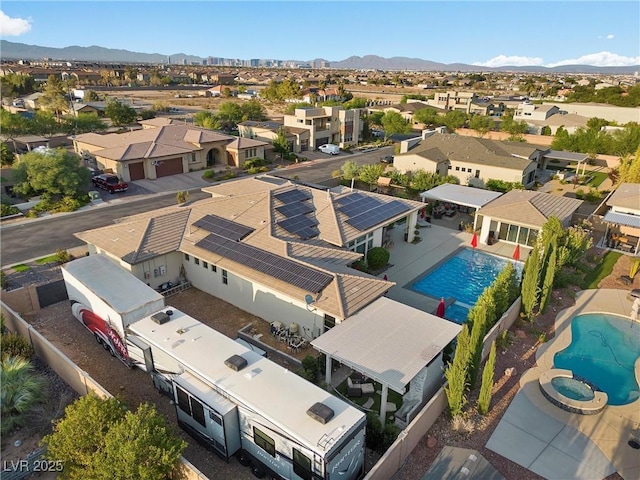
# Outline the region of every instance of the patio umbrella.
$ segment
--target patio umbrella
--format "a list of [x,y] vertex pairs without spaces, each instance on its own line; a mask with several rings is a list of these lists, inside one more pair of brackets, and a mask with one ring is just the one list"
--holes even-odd
[[445,300],[442,296],[441,298],[436,311],[436,315],[439,317],[444,318],[445,310],[446,309]]
[[473,237],[471,241],[471,244],[474,249],[476,248],[478,244],[478,240],[476,232],[475,234],[474,232]]
[[520,248],[519,244],[518,244],[515,249],[514,253],[513,254],[513,258],[515,261],[519,261],[520,259]]

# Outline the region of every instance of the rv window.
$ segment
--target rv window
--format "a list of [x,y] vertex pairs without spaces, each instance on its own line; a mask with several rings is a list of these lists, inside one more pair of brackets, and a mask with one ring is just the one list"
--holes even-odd
[[195,399],[196,398],[191,397],[192,416],[197,422],[203,426],[206,426],[205,422],[204,409],[202,403]]
[[304,480],[312,480],[311,459],[296,449],[294,447],[293,452],[293,469],[294,473]]
[[254,427],[254,443],[260,447],[272,456],[275,457],[275,444],[274,440],[263,432],[258,429],[259,428]]
[[186,391],[176,385],[176,389],[178,404],[179,408],[187,414],[191,415],[191,410],[189,400],[189,396]]
[[222,417],[216,413],[212,411],[209,411],[209,415],[211,419],[217,423],[217,424],[222,425]]

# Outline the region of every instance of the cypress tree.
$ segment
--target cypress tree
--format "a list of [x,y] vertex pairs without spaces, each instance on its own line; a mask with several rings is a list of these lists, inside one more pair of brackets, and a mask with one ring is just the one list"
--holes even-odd
[[448,383],[445,387],[445,392],[447,397],[450,415],[452,418],[461,414],[463,409],[467,402],[466,392],[467,390],[467,373],[469,361],[469,338],[470,336],[469,327],[465,324],[457,338],[457,343],[453,361],[447,365],[445,372],[445,378]]
[[496,356],[496,345],[493,341],[488,358],[483,370],[481,387],[480,389],[477,407],[480,414],[485,415],[488,413],[491,401],[494,375]]
[[540,309],[543,313],[545,311],[549,301],[551,294],[556,270],[555,269],[557,253],[556,255],[557,249],[553,247],[550,247],[550,251],[547,262],[546,269],[541,290]]
[[522,300],[522,311],[527,319],[531,321],[533,317],[533,312],[538,304],[540,269],[541,265],[540,258],[540,252],[537,242],[525,264],[521,290]]

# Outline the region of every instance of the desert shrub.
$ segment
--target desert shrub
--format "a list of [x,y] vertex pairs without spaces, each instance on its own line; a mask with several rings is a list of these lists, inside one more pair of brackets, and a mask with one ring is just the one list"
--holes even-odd
[[390,257],[389,251],[382,247],[374,247],[368,251],[367,256],[367,261],[369,268],[373,270],[377,270],[387,265]]
[[[582,284],[583,275],[579,273],[574,272],[568,269],[562,269],[555,275],[553,284],[555,288],[565,288],[571,285],[579,286],[583,285]],[[590,268],[587,270],[591,270]]]
[[247,171],[248,174],[256,174],[260,172],[260,168],[258,167],[250,167],[252,168],[248,168]]
[[232,179],[237,177],[237,173],[234,171],[230,169],[228,169],[222,176],[221,178],[225,180]]
[[462,415],[457,415],[453,417],[451,425],[453,430],[459,432],[463,432],[468,434],[472,433],[475,429],[475,425],[474,425],[473,421],[467,418]]
[[6,289],[8,285],[8,281],[6,272],[4,271],[0,271],[0,288],[2,289]]
[[261,167],[265,165],[265,160],[260,158],[253,158],[244,162],[242,169],[248,170],[254,168]]
[[214,178],[215,176],[215,174],[213,170],[206,170],[203,174],[203,178],[204,178],[209,180]]
[[264,173],[269,171],[270,170],[269,167],[265,166],[263,166],[259,168],[259,172]]
[[510,334],[508,330],[504,330],[497,336],[496,340],[496,344],[499,348],[504,349],[508,348],[513,342]]
[[178,204],[182,204],[187,202],[189,198],[189,192],[187,191],[178,191],[176,195],[176,199]]
[[69,262],[71,260],[71,256],[67,250],[62,249],[58,249],[56,252],[57,261],[62,264]]
[[7,334],[2,334],[0,338],[0,349],[3,358],[8,357],[20,357],[26,360],[31,360],[34,354],[34,350],[32,346],[26,338],[16,333],[11,332]]
[[366,438],[366,447],[379,453],[384,453],[395,440],[400,431],[391,421],[383,427],[378,414],[374,412],[367,412],[367,425],[366,429],[367,433]]
[[4,217],[5,216],[13,215],[21,213],[20,212],[20,211],[17,207],[2,203],[1,205],[0,203],[0,216]]

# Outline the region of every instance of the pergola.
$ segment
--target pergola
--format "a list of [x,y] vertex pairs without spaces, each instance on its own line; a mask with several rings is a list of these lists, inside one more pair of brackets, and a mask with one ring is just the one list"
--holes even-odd
[[556,160],[566,162],[577,162],[576,175],[580,176],[580,167],[582,166],[583,170],[582,175],[585,175],[587,162],[589,155],[581,153],[570,152],[562,151],[550,150],[544,154],[544,158],[547,159]]
[[[430,200],[435,200],[452,203],[472,208],[476,211],[488,203],[494,200],[502,195],[502,193],[483,189],[453,184],[442,184],[430,190],[420,193],[423,202]],[[477,215],[474,215],[474,232],[476,229],[476,223]]]
[[416,375],[440,355],[442,351],[457,335],[461,330],[461,326],[439,317],[400,303],[385,297],[381,297],[372,303],[311,342],[312,346],[326,355],[326,383],[331,384],[331,366],[334,359],[354,370],[382,384],[380,417],[382,424],[386,423],[386,418],[388,388],[403,396],[407,386]]

